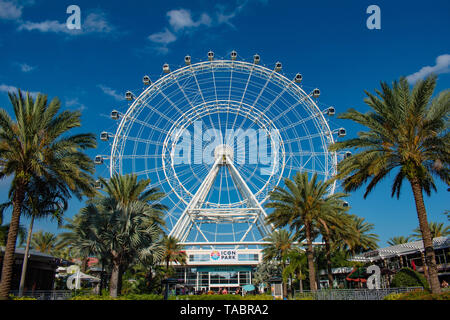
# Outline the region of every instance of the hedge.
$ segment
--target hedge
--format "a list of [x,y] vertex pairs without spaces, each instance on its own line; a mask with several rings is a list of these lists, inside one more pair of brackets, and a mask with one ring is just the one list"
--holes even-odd
[[450,291],[446,291],[439,294],[433,294],[428,291],[424,290],[416,290],[406,293],[396,294],[392,294],[388,295],[383,299],[386,300],[450,300]]
[[395,275],[391,283],[391,287],[395,288],[406,287],[422,287],[427,290],[429,290],[429,286],[427,281],[425,277],[421,274],[414,270],[409,268],[401,268]]

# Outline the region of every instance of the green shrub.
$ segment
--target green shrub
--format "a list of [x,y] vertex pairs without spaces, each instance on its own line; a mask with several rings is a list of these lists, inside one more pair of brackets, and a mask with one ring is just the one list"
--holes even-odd
[[129,294],[124,296],[122,296],[126,298],[126,300],[163,300],[164,298],[164,296],[163,295],[153,294]]
[[266,294],[259,294],[257,295],[247,295],[243,297],[241,297],[241,300],[272,300],[274,299],[272,295]]
[[19,297],[12,295],[9,296],[10,300],[37,300],[36,298],[32,297],[22,296],[24,297]]
[[450,300],[450,291],[445,291],[439,294],[433,294],[428,291],[422,290],[415,290],[407,293],[397,294],[391,294],[385,297],[384,300]]
[[162,295],[150,294],[131,294],[127,295],[123,295],[116,298],[111,297],[106,295],[87,295],[81,296],[83,295],[73,297],[69,300],[163,300],[163,296]]
[[401,268],[393,278],[391,283],[391,287],[395,288],[404,287],[422,287],[427,290],[429,290],[428,282],[425,277],[416,271],[409,268]]
[[173,296],[169,297],[169,300],[241,300],[241,295],[236,295],[229,294],[225,295],[185,295]]
[[398,293],[392,293],[388,295],[383,298],[383,300],[399,300],[402,296],[402,294]]

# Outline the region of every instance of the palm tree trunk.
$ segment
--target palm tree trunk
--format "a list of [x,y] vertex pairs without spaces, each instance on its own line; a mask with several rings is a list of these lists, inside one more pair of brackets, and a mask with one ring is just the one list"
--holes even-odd
[[16,184],[16,189],[14,194],[13,203],[13,210],[8,235],[3,262],[2,273],[0,287],[0,300],[7,300],[9,297],[9,293],[11,288],[11,284],[13,273],[14,262],[15,256],[15,249],[16,243],[20,222],[21,211],[23,202],[25,195],[25,183],[19,179]]
[[121,264],[119,268],[119,274],[118,278],[117,293],[119,295],[121,295],[122,288],[123,282],[123,277],[124,269],[125,269],[122,264]]
[[423,271],[424,275],[428,282],[430,284],[428,272],[426,264],[424,252],[421,251],[420,253],[421,257]]
[[415,201],[419,223],[420,228],[422,235],[425,253],[425,261],[428,272],[430,286],[433,294],[441,292],[440,285],[438,278],[437,268],[430,229],[429,229],[427,216],[426,209],[424,203],[422,189],[421,185],[417,179],[411,179],[410,181]]
[[305,223],[305,229],[307,244],[307,248],[306,252],[308,263],[309,276],[310,284],[310,289],[314,291],[318,290],[317,289],[317,286],[315,273],[314,258],[312,243],[311,234],[311,226],[309,222]]
[[331,251],[329,240],[328,236],[326,235],[324,236],[323,236],[325,244],[326,255],[327,267],[327,272],[330,289],[331,288],[333,287],[334,278],[333,280],[332,270]]
[[[287,298],[287,283],[286,278],[285,280],[283,276],[282,278],[283,290],[283,298]],[[282,270],[284,271],[286,267],[286,266],[283,262],[282,266]]]
[[119,290],[118,284],[119,286],[120,265],[119,260],[117,256],[113,256],[112,263],[113,265],[110,280],[110,296],[114,298],[118,296],[118,288]]
[[30,247],[31,240],[34,221],[35,216],[33,215],[32,214],[28,232],[27,241],[24,257],[22,268],[20,283],[19,288],[19,297],[22,297],[23,295],[26,277],[27,268],[29,251]]
[[300,293],[303,293],[303,286],[302,277],[302,273],[300,269],[299,276],[299,287]]

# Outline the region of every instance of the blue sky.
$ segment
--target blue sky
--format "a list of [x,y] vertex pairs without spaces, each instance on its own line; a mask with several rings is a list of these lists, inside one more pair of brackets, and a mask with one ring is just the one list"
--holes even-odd
[[[83,131],[98,133],[104,130],[114,131],[115,125],[108,117],[110,110],[127,105],[121,98],[127,89],[140,89],[142,76],[146,74],[155,79],[161,75],[161,66],[167,62],[174,66],[182,65],[185,54],[191,55],[194,61],[205,60],[207,51],[213,50],[217,56],[228,56],[232,50],[237,50],[240,58],[250,60],[255,52],[261,55],[262,63],[271,66],[277,61],[283,62],[283,71],[289,78],[301,71],[308,87],[321,89],[320,103],[335,106],[338,114],[352,107],[362,111],[368,110],[363,102],[365,90],[373,92],[381,81],[391,81],[407,75],[413,80],[426,76],[431,70],[439,74],[437,93],[450,87],[449,60],[450,2],[446,1],[313,1],[273,1],[269,0],[227,1],[102,1],[0,0],[0,106],[11,112],[6,92],[18,87],[33,92],[45,92],[51,97],[58,96],[66,108],[83,110]],[[410,186],[405,183],[400,200],[390,199],[390,180],[378,186],[366,200],[362,199],[363,190],[353,193],[349,199],[353,212],[374,223],[382,247],[390,237],[409,234],[418,224]],[[425,199],[430,221],[447,222],[442,212],[448,208],[449,198],[445,185],[438,182],[438,192]],[[81,8],[82,31],[69,31],[65,26],[67,6],[75,4]],[[366,26],[367,6],[377,4],[381,10],[381,30],[369,30]],[[361,129],[346,121],[332,119],[332,126],[346,126],[350,137],[355,135]],[[40,221],[35,228],[58,232],[55,224],[48,221]],[[5,200],[10,181],[4,179],[0,184],[0,201]],[[108,145],[99,143],[99,149],[88,153],[93,156],[107,153]],[[79,210],[81,203],[73,200],[67,215],[72,216]],[[99,168],[98,175],[105,175],[105,168]]]

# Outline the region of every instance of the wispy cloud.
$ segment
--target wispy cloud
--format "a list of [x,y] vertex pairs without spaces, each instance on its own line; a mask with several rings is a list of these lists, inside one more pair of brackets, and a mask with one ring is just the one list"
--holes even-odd
[[426,66],[420,69],[419,71],[408,76],[407,77],[408,82],[412,84],[418,81],[419,80],[423,79],[433,73],[436,74],[440,74],[449,73],[450,71],[450,54],[445,54],[438,56],[436,59],[436,64],[433,66]]
[[28,73],[36,69],[37,68],[36,66],[32,66],[26,63],[15,63],[15,65],[17,65],[22,72],[27,73]]
[[[168,45],[176,41],[184,34],[193,34],[202,28],[216,27],[222,25],[227,25],[233,28],[236,28],[230,21],[239,15],[251,0],[237,0],[235,6],[230,10],[226,5],[216,5],[214,11],[210,13],[206,12],[200,12],[194,13],[187,9],[183,8],[171,10],[166,13],[168,20],[168,25],[163,30],[163,31],[151,34],[148,38],[151,41],[153,50],[159,53],[166,54],[169,50]],[[259,0],[256,2],[267,3],[267,0]]]
[[125,96],[118,93],[117,92],[117,91],[101,84],[96,87],[100,88],[103,92],[103,93],[112,97],[116,100],[119,101],[123,101]]
[[192,16],[191,11],[186,9],[180,9],[176,10],[172,10],[166,13],[168,17],[170,26],[172,27],[175,32],[185,29],[190,28],[195,28],[203,25],[208,26],[212,25],[212,20],[210,16],[206,13],[202,13],[197,21],[194,20]]
[[66,99],[65,104],[68,107],[72,108],[76,108],[81,111],[83,111],[87,108],[84,104],[80,102],[78,98],[75,98],[71,99]]
[[68,29],[65,22],[61,22],[54,20],[48,20],[40,22],[23,21],[19,24],[18,29],[20,31],[38,31],[44,33],[61,33],[74,36],[78,35],[95,34],[93,33],[102,34],[107,34],[111,33],[116,30],[108,20],[105,13],[100,11],[96,11],[88,14],[82,21],[81,30],[72,30]]
[[160,44],[165,45],[169,44],[177,40],[177,38],[171,31],[166,28],[165,27],[164,31],[156,33],[153,34],[148,37],[150,41]]
[[18,2],[13,0],[0,0],[0,19],[7,20],[14,20],[19,19],[22,15],[23,6],[18,4]]
[[[9,93],[9,92],[13,93],[17,93],[18,92],[18,88],[14,86],[5,84],[0,84],[0,92],[5,93]],[[28,93],[34,97],[38,95],[40,93],[38,92],[30,92]],[[24,94],[27,92],[23,91]]]

